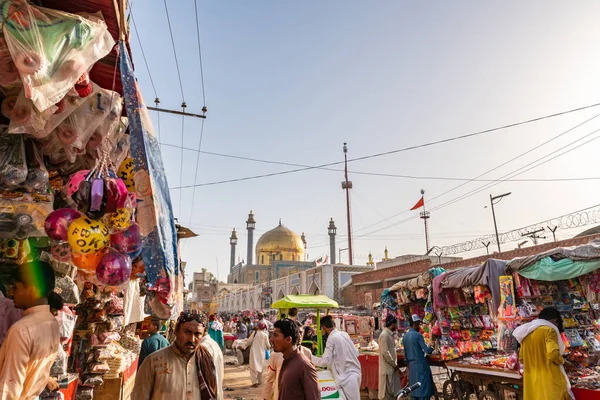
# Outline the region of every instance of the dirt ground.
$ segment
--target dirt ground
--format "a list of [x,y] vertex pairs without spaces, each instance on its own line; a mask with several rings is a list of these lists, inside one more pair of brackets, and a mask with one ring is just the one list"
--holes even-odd
[[[225,373],[223,386],[225,391],[225,399],[242,400],[263,400],[262,395],[263,387],[251,388],[250,374],[248,365],[239,366],[237,362],[237,359],[229,349],[224,356],[225,366]],[[366,391],[361,393],[361,400],[368,400],[369,398]]]

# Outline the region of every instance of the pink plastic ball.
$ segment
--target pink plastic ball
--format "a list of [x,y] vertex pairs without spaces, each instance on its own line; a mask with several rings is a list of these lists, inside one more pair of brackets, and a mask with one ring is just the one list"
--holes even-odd
[[77,172],[72,175],[71,176],[66,186],[66,189],[68,197],[72,197],[73,194],[78,190],[80,183],[84,180],[86,176],[89,172],[89,170],[82,170]]
[[131,273],[132,267],[131,258],[124,254],[114,249],[109,249],[102,258],[96,270],[96,276],[99,282],[108,286],[118,286],[122,285],[128,281]]
[[139,227],[137,224],[133,223],[129,228],[123,231],[117,232],[111,235],[111,239],[112,247],[120,252],[128,255],[132,259],[136,257],[141,253],[142,249],[142,239]]
[[54,211],[47,216],[44,224],[44,228],[48,236],[52,239],[58,241],[67,241],[68,237],[68,227],[74,220],[79,218],[83,215],[79,211],[69,208],[62,208]]

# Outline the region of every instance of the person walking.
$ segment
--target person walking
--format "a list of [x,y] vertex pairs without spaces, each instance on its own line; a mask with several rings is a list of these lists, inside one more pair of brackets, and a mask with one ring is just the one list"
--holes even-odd
[[397,328],[397,318],[389,313],[385,320],[385,326],[379,338],[379,382],[378,391],[380,400],[396,400],[396,395],[401,389],[400,379],[398,371],[395,341],[394,334]]
[[266,353],[270,348],[269,338],[266,332],[266,324],[259,322],[256,329],[245,344],[245,348],[250,347],[249,359],[250,375],[252,383],[252,387],[257,387],[263,383],[263,370],[266,359]]
[[321,395],[318,380],[318,376],[314,366],[307,357],[303,355],[297,344],[299,336],[299,331],[297,326],[293,320],[287,318],[276,321],[274,325],[274,331],[272,340],[274,351],[282,353],[283,357],[283,362],[280,369],[277,386],[278,388],[278,395],[277,400],[301,399],[308,400],[314,400],[321,399]]
[[566,362],[563,356],[565,347],[560,334],[563,330],[563,320],[557,308],[550,307],[542,310],[539,315],[538,319],[520,326],[514,330],[513,335],[520,344],[519,358],[524,366],[523,380],[524,384],[524,400],[563,400],[574,399],[564,367],[566,365],[569,370],[573,367],[570,363]]
[[223,326],[217,319],[216,315],[211,315],[209,318],[209,327],[208,332],[211,337],[219,346],[223,351],[224,345]]
[[138,369],[139,369],[146,357],[151,354],[161,349],[169,346],[170,344],[168,340],[160,334],[160,330],[162,326],[162,322],[156,319],[152,319],[149,325],[147,330],[150,336],[145,339],[142,343],[141,349],[138,362]]
[[[279,395],[278,384],[279,380],[279,376],[284,359],[282,352],[273,351],[270,357],[269,364],[265,373],[265,383],[263,393],[263,398],[266,400],[278,399]],[[296,321],[295,322],[298,328],[298,340],[297,345],[302,354],[308,359],[310,360],[312,354],[310,350],[301,346],[301,341],[302,343],[304,332],[304,328],[300,322]]]
[[352,400],[353,399],[360,399],[361,368],[358,358],[358,351],[347,333],[337,330],[332,317],[328,315],[321,318],[320,322],[323,332],[327,334],[328,338],[323,356],[321,357],[312,356],[312,361],[315,366],[320,367],[327,367],[331,372],[342,399]]
[[216,376],[217,380],[217,384],[220,389],[217,394],[217,400],[223,400],[224,398],[223,388],[224,368],[223,352],[219,346],[210,336],[206,330],[204,331],[200,344],[203,347],[209,352],[212,357],[215,368]]
[[218,386],[215,366],[211,355],[200,343],[207,324],[204,316],[200,314],[182,312],[178,318],[174,331],[175,339],[172,345],[148,355],[138,370],[131,399],[136,400],[191,399],[210,400],[216,398],[222,389]]
[[410,384],[413,385],[419,381],[422,385],[411,393],[412,399],[419,400],[429,400],[434,393],[434,384],[431,369],[427,361],[425,354],[431,354],[433,349],[425,344],[423,335],[419,332],[422,321],[418,315],[411,315],[411,327],[402,339],[406,359],[408,365]]
[[27,400],[37,398],[45,388],[49,380],[51,367],[54,362],[59,350],[60,336],[59,325],[52,313],[48,304],[47,295],[54,289],[55,283],[54,272],[49,264],[42,262],[19,265],[14,272],[14,287],[6,293],[13,299],[15,307],[24,310],[21,319],[13,324],[8,330],[0,351],[0,400]]
[[257,316],[260,324],[260,322],[261,322],[265,324],[268,331],[271,331],[273,328],[273,323],[272,323],[267,319],[266,319],[264,314],[261,312],[259,312]]

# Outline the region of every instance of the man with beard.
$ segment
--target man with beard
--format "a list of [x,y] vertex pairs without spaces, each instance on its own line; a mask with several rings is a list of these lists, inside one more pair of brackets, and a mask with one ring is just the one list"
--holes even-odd
[[395,341],[394,334],[397,328],[397,320],[394,315],[389,314],[385,320],[385,326],[379,338],[379,384],[378,391],[380,400],[396,400],[396,394],[400,391],[401,387],[398,371]]
[[131,400],[190,399],[211,400],[217,397],[218,392],[223,389],[218,387],[215,366],[210,353],[200,345],[206,326],[206,320],[203,315],[186,312],[181,312],[175,327],[175,340],[172,345],[153,353],[146,358],[138,370],[134,389]]

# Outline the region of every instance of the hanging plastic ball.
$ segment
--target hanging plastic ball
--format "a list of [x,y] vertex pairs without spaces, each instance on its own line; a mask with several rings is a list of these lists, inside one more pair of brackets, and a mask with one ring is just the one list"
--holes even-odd
[[137,224],[133,223],[129,228],[123,231],[115,233],[111,237],[111,241],[112,247],[121,252],[126,254],[133,259],[141,253],[142,249],[142,239],[139,227]]
[[73,252],[72,257],[73,264],[79,268],[90,272],[94,272],[99,264],[101,260],[107,251],[107,247],[97,252],[86,254]]
[[128,199],[128,195],[129,193],[126,185],[122,179],[118,178],[115,181],[117,185],[119,196],[117,207],[121,208],[125,207],[125,205]]
[[110,227],[113,231],[121,231],[127,229],[131,226],[132,222],[131,215],[131,210],[127,208],[119,208],[116,212],[111,214],[108,218],[108,222]]
[[67,241],[68,237],[68,228],[71,223],[83,215],[78,211],[70,208],[61,208],[50,213],[47,217],[44,224],[44,228],[49,238],[58,241]]
[[86,216],[83,216],[73,221],[68,228],[68,241],[73,251],[79,253],[87,254],[96,252],[104,248],[110,240],[109,230],[102,221],[92,219]]
[[126,158],[122,163],[119,168],[117,172],[117,176],[122,179],[126,186],[129,192],[135,192],[134,178],[134,162],[132,158]]
[[71,249],[68,243],[64,242],[63,243],[59,243],[55,245],[51,246],[50,251],[52,257],[58,261],[67,262],[71,260]]
[[70,177],[68,182],[66,186],[66,191],[69,198],[71,198],[76,191],[78,190],[80,183],[84,180],[86,176],[89,172],[89,170],[82,170],[75,173]]
[[119,286],[127,282],[128,282],[132,268],[131,258],[124,254],[114,249],[109,248],[106,253],[102,258],[96,270],[96,276],[99,282],[108,286]]

